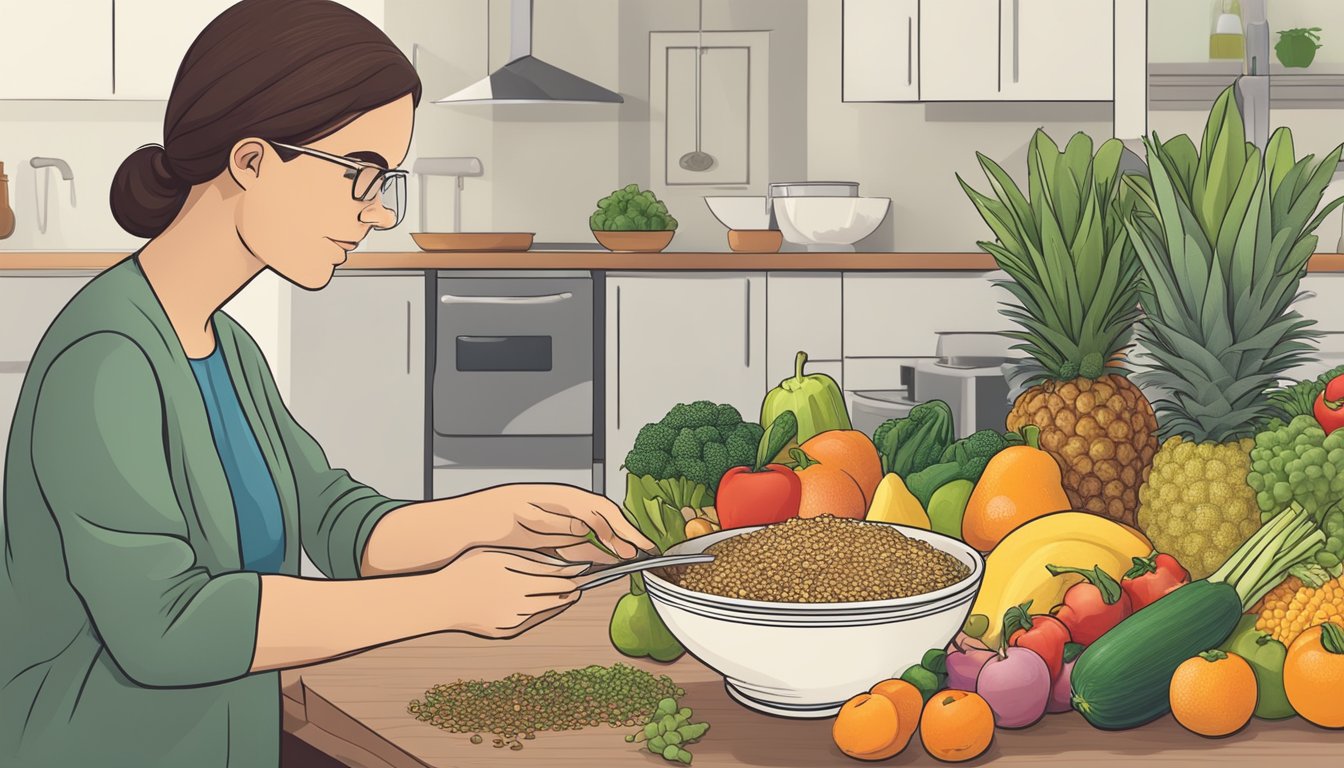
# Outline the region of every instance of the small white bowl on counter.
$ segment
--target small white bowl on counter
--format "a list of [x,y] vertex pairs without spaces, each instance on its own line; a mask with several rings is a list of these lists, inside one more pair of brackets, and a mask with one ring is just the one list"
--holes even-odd
[[825,250],[832,247],[849,247],[872,234],[887,216],[891,202],[889,198],[871,197],[785,197],[771,200],[776,220],[785,240],[794,244],[807,246],[809,250]]
[[[644,572],[645,585],[659,617],[690,654],[724,677],[727,691],[737,702],[762,713],[793,718],[824,718],[834,716],[850,697],[919,663],[928,649],[945,647],[965,624],[984,575],[984,557],[963,542],[926,530],[896,525],[905,536],[924,541],[964,563],[971,571],[962,581],[930,593],[894,599],[856,603],[780,603],[740,599],[691,591],[663,578],[656,569]],[[763,528],[758,526],[721,531],[692,539],[666,550],[668,555],[700,553],[720,541]]]

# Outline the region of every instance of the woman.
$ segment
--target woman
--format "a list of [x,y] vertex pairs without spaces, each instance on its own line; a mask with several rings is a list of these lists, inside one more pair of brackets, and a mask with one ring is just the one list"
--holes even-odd
[[[584,538],[591,533],[623,558],[652,547],[604,497],[560,485],[501,486],[461,497],[416,503],[386,498],[328,464],[318,444],[289,416],[255,341],[218,308],[265,268],[306,289],[320,289],[370,229],[395,226],[404,206],[404,173],[393,170],[407,155],[420,85],[412,66],[380,30],[353,12],[327,0],[245,0],[213,20],[186,53],[167,105],[164,146],[141,147],[123,162],[112,185],[111,208],[119,224],[150,242],[91,281],[62,311],[39,344],[20,394],[4,471],[4,563],[0,579],[0,763],[28,766],[275,766],[281,723],[277,670],[319,662],[397,640],[449,630],[497,639],[517,635],[573,605],[580,562],[607,558]],[[332,580],[298,579],[300,546]]]

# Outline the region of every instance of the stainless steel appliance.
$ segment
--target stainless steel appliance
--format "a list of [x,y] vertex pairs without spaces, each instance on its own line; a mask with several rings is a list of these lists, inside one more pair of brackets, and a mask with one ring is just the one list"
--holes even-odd
[[848,394],[854,428],[870,434],[882,420],[905,417],[916,404],[933,400],[944,400],[952,410],[957,438],[964,437],[980,429],[1004,430],[1011,405],[1008,383],[1003,372],[1003,365],[1016,357],[1010,348],[1012,340],[998,333],[986,332],[939,332],[935,358],[914,360],[910,365],[901,365],[900,387],[887,390],[858,391]]
[[594,447],[594,288],[588,273],[536,273],[440,272],[438,279],[435,368],[433,382],[434,495],[454,495],[505,482],[563,482],[592,490],[597,472]]

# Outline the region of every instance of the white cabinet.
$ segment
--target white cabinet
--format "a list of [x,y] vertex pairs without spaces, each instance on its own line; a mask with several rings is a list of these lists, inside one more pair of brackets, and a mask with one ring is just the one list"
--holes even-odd
[[111,97],[113,92],[112,57],[112,0],[0,0],[0,28],[4,39],[0,44],[0,99],[94,99]]
[[188,2],[170,2],[166,0],[115,0],[115,24],[113,29],[115,60],[115,97],[129,99],[164,100],[168,98],[180,64],[190,45],[204,28],[223,11],[234,4],[234,0],[192,0]]
[[[0,99],[103,99],[166,100],[186,51],[206,25],[237,0],[0,0],[0,29],[6,32],[0,55]],[[384,25],[384,0],[336,0],[363,15],[380,28]]]
[[1001,70],[1000,41],[1001,31],[1000,0],[935,0],[920,3],[919,18],[920,96],[923,101],[986,101],[999,99]]
[[[51,323],[69,301],[91,278],[93,274],[67,273],[58,275],[35,273],[12,273],[0,274],[0,483],[3,483],[3,469],[13,415],[32,354]],[[0,486],[0,499],[4,489]]]
[[805,372],[827,374],[843,385],[842,358],[842,300],[843,288],[841,272],[772,272],[767,274],[766,379],[771,387],[794,375],[796,354],[801,350],[809,356]]
[[609,274],[606,281],[606,399],[605,462],[606,492],[614,498],[624,496],[624,482],[619,469],[642,426],[660,420],[675,403],[701,400],[734,405],[747,421],[755,421],[768,387],[765,371],[766,281],[765,273],[716,273],[665,273]]
[[331,466],[348,470],[353,478],[392,498],[425,499],[428,454],[426,400],[428,389],[425,340],[426,278],[423,273],[339,272],[319,292],[293,287],[290,312],[290,408],[296,419],[321,445]]
[[[918,11],[919,99],[925,101],[1109,101],[1113,98],[1114,46],[1114,0],[921,0]],[[890,43],[899,46],[899,39]]]
[[847,102],[864,101],[918,101],[920,89],[919,62],[919,0],[844,0],[842,8],[842,99]]
[[845,273],[844,278],[844,356],[848,359],[931,357],[935,355],[938,333],[946,331],[998,331],[1015,328],[1014,322],[1000,314],[1001,302],[1013,300],[1008,292],[991,282],[1008,277],[1003,272],[908,272],[904,273]]
[[1114,36],[1114,0],[1004,0],[1004,18],[1002,99],[1018,101],[1108,101],[1113,98]]

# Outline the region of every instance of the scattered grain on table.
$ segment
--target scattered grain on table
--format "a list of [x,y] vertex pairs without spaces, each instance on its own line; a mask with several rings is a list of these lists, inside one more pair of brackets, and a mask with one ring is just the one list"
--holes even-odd
[[756,531],[728,538],[707,548],[717,558],[712,562],[660,569],[659,573],[675,584],[692,591],[747,600],[793,603],[821,603],[877,601],[925,594],[954,584],[970,576],[969,568],[957,558],[918,539],[907,537],[891,526],[825,515],[813,518],[795,518]]
[[612,727],[644,726],[661,701],[685,694],[668,676],[657,676],[620,662],[609,667],[597,665],[563,671],[549,670],[538,676],[516,673],[499,680],[464,680],[436,685],[426,691],[424,699],[411,701],[407,710],[417,719],[453,733],[472,733],[471,743],[481,743],[480,733],[491,734],[495,748],[523,749],[522,740],[534,739],[536,731],[565,731],[605,724]]

